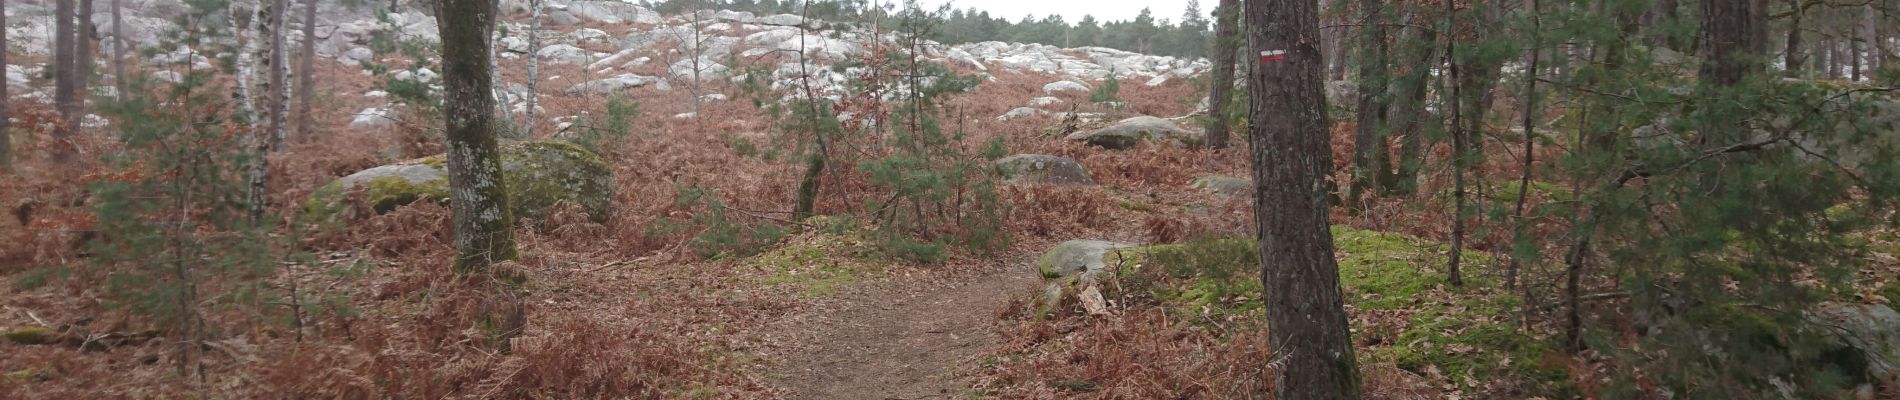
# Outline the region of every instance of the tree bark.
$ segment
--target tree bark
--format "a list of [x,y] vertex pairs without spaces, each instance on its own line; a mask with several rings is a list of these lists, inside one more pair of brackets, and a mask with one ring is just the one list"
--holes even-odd
[[[1274,363],[1281,367],[1272,397],[1283,399],[1359,399],[1361,387],[1347,322],[1327,213],[1327,194],[1322,188],[1332,166],[1326,104],[1322,91],[1324,61],[1318,26],[1317,0],[1252,0],[1245,5],[1251,39],[1248,54],[1262,56],[1249,74],[1251,155],[1255,185],[1255,217],[1270,344]],[[1278,51],[1285,59],[1268,58]]]
[[305,143],[314,139],[313,126],[314,119],[312,113],[316,90],[315,81],[317,56],[315,50],[318,0],[305,0],[302,31],[302,37],[298,77],[298,97],[296,129],[298,143]]
[[452,218],[456,256],[453,269],[463,273],[486,271],[493,263],[516,258],[516,248],[512,237],[513,215],[509,207],[500,166],[500,155],[492,119],[493,109],[490,70],[486,62],[490,48],[490,33],[496,24],[494,2],[487,0],[436,0],[435,5],[441,42],[447,143],[447,167],[450,179]]
[[[1400,62],[1393,64],[1407,67],[1390,88],[1393,93],[1392,105],[1389,111],[1388,125],[1392,127],[1388,136],[1397,136],[1401,142],[1396,171],[1386,178],[1388,182],[1384,186],[1396,194],[1408,194],[1416,192],[1418,185],[1418,171],[1423,167],[1422,150],[1422,124],[1425,117],[1425,107],[1432,67],[1438,64],[1436,33],[1430,29],[1409,26],[1397,41],[1402,53]],[[1418,12],[1426,8],[1422,5],[1414,5],[1409,14],[1430,15]],[[1402,21],[1413,22],[1414,18],[1408,16]]]
[[1802,32],[1805,10],[1803,2],[1808,0],[1796,0],[1791,2],[1790,23],[1785,41],[1786,45],[1784,55],[1785,76],[1791,78],[1798,78],[1801,74],[1802,66],[1806,61],[1803,53]]
[[93,0],[80,0],[77,12],[77,31],[74,37],[75,54],[74,65],[76,73],[74,77],[76,87],[74,91],[77,111],[68,117],[74,124],[74,129],[79,129],[86,107],[86,102],[90,94],[90,80],[94,72],[95,51],[93,41],[96,28],[92,20],[93,10]]
[[111,0],[111,15],[112,21],[111,34],[113,38],[112,44],[113,48],[112,61],[116,97],[120,99],[126,99],[128,89],[124,66],[125,46],[125,39],[123,33],[122,6],[122,0]]
[[287,77],[288,65],[288,57],[286,49],[286,37],[288,0],[270,0],[270,55],[269,61],[270,66],[269,87],[267,91],[269,111],[269,150],[273,152],[281,150],[286,136],[287,120],[287,109],[290,89]]
[[[0,82],[0,172],[11,171],[12,151],[10,132],[10,95],[7,83]],[[0,2],[0,69],[7,65],[7,49],[11,48],[5,28],[7,24],[5,13],[5,2]],[[0,75],[5,73],[1,70]]]
[[1362,21],[1357,48],[1360,62],[1358,71],[1359,95],[1357,100],[1353,166],[1346,201],[1348,209],[1355,212],[1363,209],[1366,193],[1384,191],[1382,179],[1390,168],[1387,155],[1389,151],[1385,138],[1384,119],[1386,111],[1386,94],[1389,75],[1386,62],[1387,52],[1385,6],[1381,0],[1360,0],[1360,8],[1366,14]]
[[[511,111],[508,107],[511,103],[497,55],[499,51],[492,47],[498,45],[494,41],[490,41],[491,48],[487,56],[487,61],[491,70],[491,76],[493,80],[491,87],[495,103],[495,113],[499,119],[497,126],[499,136],[517,139],[520,132],[516,130]],[[495,8],[499,10],[499,0],[492,0],[495,4]],[[499,30],[491,30],[493,36],[499,36]],[[499,40],[498,37],[492,40]]]
[[[1529,185],[1534,172],[1535,148],[1535,118],[1538,112],[1536,85],[1541,52],[1541,8],[1538,0],[1529,0],[1528,9],[1531,22],[1531,29],[1529,33],[1529,45],[1526,54],[1528,58],[1524,81],[1525,86],[1521,109],[1521,118],[1523,133],[1523,152],[1521,173],[1512,216],[1513,242],[1529,240],[1524,235],[1524,220]],[[1516,288],[1523,257],[1516,250],[1514,244],[1505,275],[1505,285],[1508,290]]]
[[1238,44],[1236,39],[1239,19],[1239,0],[1221,0],[1218,9],[1215,44],[1213,50],[1214,69],[1211,76],[1209,100],[1208,123],[1206,127],[1208,146],[1215,149],[1223,149],[1229,146],[1229,120],[1227,111],[1232,93]]
[[[538,99],[538,83],[539,57],[531,55],[527,58],[529,63],[526,87],[526,99],[523,126],[523,137],[532,138],[536,122],[536,110]],[[528,40],[530,52],[536,51],[539,47],[539,40],[538,33],[541,28],[542,5],[541,0],[531,0],[531,26],[528,35]]]
[[1721,86],[1728,86],[1741,82],[1745,76],[1761,72],[1762,64],[1759,58],[1765,56],[1766,32],[1766,13],[1759,0],[1701,0],[1704,43],[1708,48],[1699,76],[1703,83]]
[[62,163],[71,158],[73,133],[77,126],[79,108],[76,81],[77,73],[74,41],[76,37],[75,14],[75,0],[55,0],[55,33],[53,46],[55,81],[55,107],[61,116],[60,122],[53,131],[52,160]]

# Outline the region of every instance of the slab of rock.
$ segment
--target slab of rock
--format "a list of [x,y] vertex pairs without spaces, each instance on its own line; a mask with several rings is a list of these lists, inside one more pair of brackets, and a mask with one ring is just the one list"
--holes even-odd
[[1042,255],[1037,262],[1038,271],[1043,277],[1053,279],[1073,275],[1098,273],[1107,267],[1104,260],[1107,253],[1121,249],[1134,247],[1138,245],[1097,240],[1070,240],[1059,244]]
[[555,44],[544,47],[536,52],[536,57],[546,64],[586,64],[596,58],[595,53],[572,45],[564,44]]
[[1830,302],[1817,305],[1807,316],[1816,325],[1834,336],[1838,343],[1863,354],[1867,360],[1866,371],[1870,377],[1881,379],[1893,377],[1900,373],[1900,313],[1885,305]]
[[392,127],[395,125],[396,116],[393,110],[385,108],[377,108],[373,107],[364,109],[355,114],[348,126],[352,130],[363,130],[384,129]]
[[[606,222],[614,195],[611,171],[599,156],[577,145],[561,142],[520,142],[501,146],[502,176],[509,196],[508,203],[517,218],[539,218],[558,201],[578,203],[595,222]],[[368,169],[339,179],[316,190],[305,203],[306,216],[323,221],[333,221],[347,217],[346,194],[360,190],[376,213],[380,213],[420,201],[448,202],[449,192],[445,161],[442,154]]]
[[1031,98],[1027,104],[1031,107],[1044,107],[1057,104],[1062,103],[1062,100],[1058,98],[1049,96],[1042,97]]
[[1087,170],[1076,160],[1058,156],[1038,154],[1018,154],[998,159],[995,163],[1006,179],[1012,182],[1063,185],[1079,185],[1090,186],[1095,185]]
[[1116,150],[1131,149],[1144,140],[1180,145],[1197,146],[1201,144],[1203,136],[1182,128],[1169,120],[1150,116],[1139,116],[1122,120],[1106,127],[1088,131],[1081,131],[1070,135],[1065,139],[1084,142],[1090,145]]
[[1247,179],[1217,175],[1207,175],[1196,178],[1189,183],[1191,187],[1222,195],[1233,196],[1250,196],[1253,192],[1253,182]]
[[654,77],[641,76],[629,73],[607,78],[600,79],[577,84],[566,89],[564,93],[571,96],[580,94],[611,95],[624,90],[643,87],[651,85],[658,89],[665,90],[671,89],[665,80]]
[[1070,80],[1064,80],[1050,83],[1043,86],[1043,91],[1048,94],[1053,94],[1066,91],[1077,91],[1086,92],[1091,90],[1090,87],[1082,83]]
[[1030,107],[1019,107],[1009,111],[995,118],[999,121],[1004,121],[1031,116],[1038,114],[1040,110]]

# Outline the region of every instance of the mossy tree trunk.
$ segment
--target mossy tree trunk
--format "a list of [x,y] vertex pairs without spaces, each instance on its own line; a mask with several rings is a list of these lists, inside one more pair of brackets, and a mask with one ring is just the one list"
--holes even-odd
[[1265,305],[1272,359],[1259,361],[1276,365],[1280,371],[1273,390],[1274,399],[1359,399],[1360,385],[1347,321],[1327,213],[1327,197],[1323,181],[1332,168],[1326,103],[1321,91],[1324,64],[1317,12],[1318,0],[1252,0],[1245,5],[1251,41],[1247,55],[1261,57],[1250,73],[1250,137],[1255,191],[1255,213]]
[[1235,69],[1235,57],[1238,45],[1239,0],[1221,0],[1217,10],[1216,34],[1212,52],[1214,62],[1209,91],[1208,123],[1206,127],[1206,142],[1209,147],[1215,149],[1227,148],[1230,134],[1228,109],[1233,85]]
[[441,53],[445,93],[444,100],[448,149],[446,158],[453,214],[454,243],[457,253],[454,263],[456,271],[466,273],[482,272],[494,263],[515,258],[516,250],[512,235],[513,217],[507,202],[492,114],[494,110],[488,54],[491,48],[489,33],[495,25],[495,3],[489,0],[436,0],[435,5],[442,45]]

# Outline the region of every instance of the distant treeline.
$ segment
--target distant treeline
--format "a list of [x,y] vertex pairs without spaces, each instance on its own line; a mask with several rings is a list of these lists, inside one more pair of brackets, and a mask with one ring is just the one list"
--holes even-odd
[[[1014,21],[975,9],[952,9],[936,14],[940,20],[932,35],[936,41],[953,44],[988,41],[1035,43],[1066,47],[1099,46],[1151,54],[1190,57],[1204,56],[1212,39],[1212,14],[1201,10],[1197,0],[1190,0],[1179,22],[1164,18],[1158,20],[1145,7],[1134,20],[1104,22],[1087,15],[1073,24],[1057,14],[1040,18],[1027,14]],[[797,14],[808,12],[811,18],[836,22],[866,21],[867,17],[894,13],[903,8],[889,2],[881,3],[878,11],[869,0],[812,0],[807,11],[805,2],[794,0],[641,0],[643,4],[667,15],[675,15],[687,10],[708,9],[747,11],[759,14]]]

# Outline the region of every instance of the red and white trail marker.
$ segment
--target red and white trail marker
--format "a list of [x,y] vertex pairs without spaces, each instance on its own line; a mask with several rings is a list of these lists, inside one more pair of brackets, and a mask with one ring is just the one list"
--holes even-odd
[[1278,62],[1287,60],[1287,53],[1283,50],[1270,50],[1266,51],[1261,51],[1259,57],[1259,62]]

